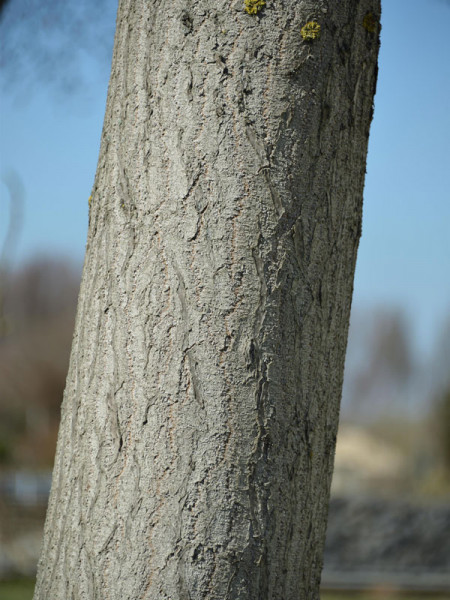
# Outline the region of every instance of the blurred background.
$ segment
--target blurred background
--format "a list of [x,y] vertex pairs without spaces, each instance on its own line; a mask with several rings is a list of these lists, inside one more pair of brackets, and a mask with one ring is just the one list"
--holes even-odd
[[[323,580],[324,598],[343,598],[356,591],[394,597],[398,590],[412,594],[442,594],[450,592],[450,208],[448,177],[450,161],[450,1],[442,0],[385,0],[383,4],[379,75],[367,168],[363,226],[356,275]],[[94,179],[108,83],[115,23],[116,2],[12,0],[0,3],[0,134],[0,598],[30,598],[48,495],[87,230],[88,200]]]

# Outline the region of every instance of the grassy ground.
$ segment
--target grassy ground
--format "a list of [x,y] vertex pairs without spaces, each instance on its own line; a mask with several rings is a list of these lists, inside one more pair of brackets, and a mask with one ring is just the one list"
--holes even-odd
[[[321,600],[443,600],[444,596],[412,594],[390,594],[386,592],[376,591],[366,593],[352,592],[323,592],[321,595]],[[20,581],[0,582],[0,600],[32,600],[34,588],[34,580],[18,580]]]
[[31,600],[33,595],[34,587],[35,583],[34,580],[20,580],[16,581],[0,582],[0,600]]

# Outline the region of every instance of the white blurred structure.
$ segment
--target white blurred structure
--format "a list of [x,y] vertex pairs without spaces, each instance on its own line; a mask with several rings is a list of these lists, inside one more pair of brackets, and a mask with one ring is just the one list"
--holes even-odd
[[350,495],[361,492],[374,491],[379,493],[399,490],[408,474],[408,466],[406,458],[400,450],[381,439],[360,428],[349,425],[342,425],[339,430],[337,440],[334,473],[332,484],[332,495]]

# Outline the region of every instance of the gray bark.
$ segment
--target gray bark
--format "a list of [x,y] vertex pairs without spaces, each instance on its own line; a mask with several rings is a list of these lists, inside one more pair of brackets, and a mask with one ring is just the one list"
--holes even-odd
[[[329,4],[323,0],[269,0],[257,15],[246,14],[243,1],[192,0],[120,0],[114,54],[98,168],[90,206],[90,221],[84,270],[35,600],[101,599],[202,600],[282,600],[318,598],[318,593],[356,254],[361,228],[362,197],[368,136],[375,85],[380,6],[378,0],[344,0]],[[306,42],[300,31],[309,20],[321,25],[320,37]]]

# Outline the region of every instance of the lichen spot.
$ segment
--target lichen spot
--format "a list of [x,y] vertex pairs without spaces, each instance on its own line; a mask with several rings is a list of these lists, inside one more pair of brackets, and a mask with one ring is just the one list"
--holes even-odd
[[320,36],[320,32],[321,28],[320,24],[315,21],[310,21],[304,25],[301,29],[301,33],[303,40],[308,41],[312,41],[318,39]]
[[368,12],[365,16],[362,23],[363,27],[370,33],[375,33],[377,29],[377,25],[378,23],[376,17],[372,14],[374,13]]
[[88,199],[88,204],[90,207],[92,199],[92,195],[90,195]]
[[251,15],[255,15],[264,7],[266,3],[265,0],[245,0],[245,12],[246,12]]

